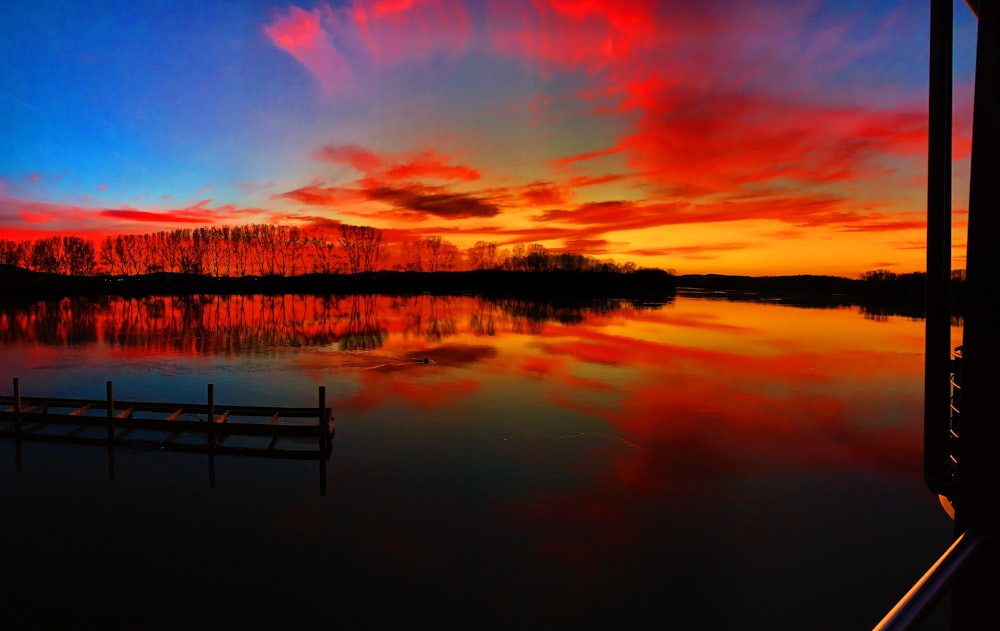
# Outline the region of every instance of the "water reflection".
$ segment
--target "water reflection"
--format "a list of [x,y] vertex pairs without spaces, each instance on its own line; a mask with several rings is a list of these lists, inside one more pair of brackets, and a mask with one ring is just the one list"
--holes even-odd
[[[643,626],[646,614],[670,611],[675,628],[799,628],[804,616],[827,611],[830,628],[869,628],[946,541],[951,525],[920,479],[923,323],[896,316],[873,323],[861,308],[813,309],[679,296],[669,305],[608,300],[593,302],[418,296],[251,296],[50,301],[0,308],[0,385],[18,374],[48,388],[48,394],[87,397],[115,372],[141,398],[195,399],[205,381],[223,384],[251,404],[297,404],[319,384],[328,384],[340,434],[331,467],[332,501],[307,503],[271,479],[284,471],[259,462],[227,464],[215,501],[227,502],[215,529],[268,541],[284,565],[297,554],[288,547],[310,533],[309,545],[337,560],[341,583],[322,590],[355,602],[376,596],[379,610],[411,612],[409,597],[430,607],[469,601],[495,625],[514,626],[529,618],[562,626]],[[188,522],[213,506],[174,488],[156,468],[158,453],[121,462],[118,487],[131,483],[145,465],[170,511],[146,507],[134,532],[179,538],[181,564],[217,573],[182,553],[192,542],[171,518]],[[33,531],[99,512],[66,508],[53,519],[32,502],[50,502],[52,486],[38,473],[50,469],[86,480],[77,463],[40,451],[29,453],[29,470],[2,490],[18,499]],[[94,567],[59,558],[43,565],[22,557],[33,583],[70,564],[86,576]],[[271,578],[248,570],[220,576],[219,585],[248,576],[259,586]],[[204,467],[177,454],[170,460],[171,475]],[[101,503],[103,490],[65,497],[62,502]],[[843,605],[844,584],[857,584],[864,577],[853,604]],[[111,524],[135,514],[135,506],[116,497],[107,506],[128,508]],[[149,593],[160,593],[177,581],[150,581]],[[774,594],[790,609],[775,620]],[[268,514],[284,515],[276,527],[265,522]],[[0,533],[18,541],[13,523]],[[738,609],[714,606],[739,600]]]
[[435,344],[469,331],[478,336],[494,336],[503,332],[540,335],[547,323],[579,324],[589,315],[608,315],[663,306],[610,299],[584,300],[548,300],[420,295],[412,296],[367,295],[345,296],[280,295],[105,297],[94,298],[72,297],[0,305],[0,342],[6,345],[22,344],[67,347],[101,343],[113,348],[139,349],[153,353],[211,355],[267,355],[279,348],[334,345],[342,351],[368,351],[382,348],[390,333]]

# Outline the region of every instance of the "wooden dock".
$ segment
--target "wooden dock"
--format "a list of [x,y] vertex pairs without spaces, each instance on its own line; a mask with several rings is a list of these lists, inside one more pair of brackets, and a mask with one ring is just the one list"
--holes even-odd
[[208,384],[206,403],[185,403],[114,401],[112,382],[107,382],[105,399],[82,399],[22,396],[20,379],[14,378],[12,396],[0,396],[0,439],[14,439],[17,443],[17,470],[21,470],[21,441],[92,445],[106,445],[108,449],[109,479],[115,479],[114,460],[116,446],[169,451],[203,453],[209,455],[209,480],[212,487],[215,483],[214,457],[218,455],[320,461],[321,493],[325,494],[325,466],[330,456],[334,431],[332,410],[326,404],[325,386],[319,387],[317,405],[313,407],[280,407],[215,404],[213,384]]

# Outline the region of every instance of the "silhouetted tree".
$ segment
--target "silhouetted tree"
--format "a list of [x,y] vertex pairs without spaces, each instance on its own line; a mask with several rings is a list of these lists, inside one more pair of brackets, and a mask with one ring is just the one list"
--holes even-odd
[[368,226],[360,226],[341,224],[340,229],[341,234],[340,243],[346,257],[348,271],[353,274],[364,272],[372,272],[377,270],[384,257],[384,247],[382,243],[382,231]]
[[470,268],[477,270],[482,270],[497,269],[500,263],[498,246],[496,242],[477,241],[472,247],[467,250],[466,256]]
[[0,242],[0,264],[3,264],[23,267],[27,265],[28,252],[30,251],[30,241],[15,241],[3,238]]
[[864,272],[861,276],[862,280],[869,282],[883,282],[895,280],[897,276],[895,273],[885,269],[877,269],[875,270],[871,270]]
[[76,236],[65,236],[62,241],[62,247],[64,262],[63,266],[68,273],[75,276],[93,275],[96,265],[93,243]]
[[52,273],[59,273],[62,271],[63,263],[62,240],[58,237],[50,237],[37,240],[33,243],[30,253],[29,262],[32,269],[39,272]]

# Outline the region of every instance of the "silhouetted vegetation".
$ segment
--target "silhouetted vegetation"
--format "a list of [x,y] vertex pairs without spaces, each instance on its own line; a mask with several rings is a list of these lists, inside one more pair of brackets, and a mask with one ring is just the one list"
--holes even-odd
[[[165,273],[237,278],[248,276],[294,276],[308,274],[371,273],[390,268],[394,271],[430,272],[472,270],[595,272],[631,273],[638,268],[631,262],[621,264],[576,253],[550,251],[540,244],[518,244],[509,249],[492,242],[479,241],[464,253],[454,244],[436,235],[404,242],[394,254],[384,242],[382,231],[374,227],[340,224],[335,233],[309,232],[298,227],[267,224],[249,224],[238,226],[209,227],[109,236],[96,243],[74,236],[55,236],[36,240],[15,241],[0,238],[0,263],[42,273],[78,276],[134,276]],[[390,259],[399,261],[389,266]]]
[[[712,296],[710,292],[718,292],[717,297],[738,300],[755,300],[810,307],[843,307],[860,304],[866,317],[877,320],[890,315],[900,315],[921,319],[925,312],[926,275],[922,272],[899,274],[883,269],[865,271],[858,279],[816,275],[797,275],[762,277],[714,275],[684,275],[676,277],[678,288],[696,290],[699,294]],[[951,299],[953,313],[961,315],[964,296],[964,270],[957,270],[952,274]]]

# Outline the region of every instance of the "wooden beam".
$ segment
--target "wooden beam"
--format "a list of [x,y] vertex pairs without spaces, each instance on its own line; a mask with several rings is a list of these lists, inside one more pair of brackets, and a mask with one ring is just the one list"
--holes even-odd
[[89,410],[92,406],[89,404],[87,404],[69,413],[70,416],[78,416],[84,413]]
[[223,414],[216,419],[215,420],[216,423],[225,423],[231,411],[227,410],[223,413]]
[[135,407],[131,407],[115,415],[115,418],[122,419],[131,417],[135,410]]
[[165,420],[170,421],[176,420],[183,412],[185,408],[178,408],[177,410],[165,418]]
[[269,422],[269,424],[276,424],[276,423],[280,416],[280,411],[275,411]]

